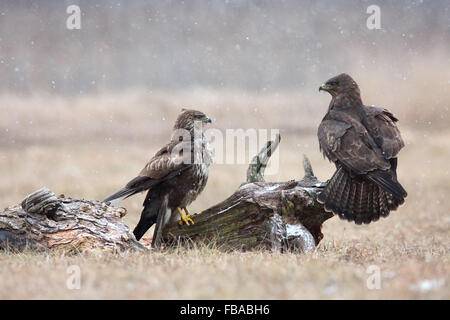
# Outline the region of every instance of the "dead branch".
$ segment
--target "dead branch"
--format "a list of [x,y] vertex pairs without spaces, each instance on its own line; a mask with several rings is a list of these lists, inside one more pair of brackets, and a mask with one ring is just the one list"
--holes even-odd
[[[269,141],[248,167],[247,182],[241,185],[229,198],[193,217],[195,224],[190,226],[181,226],[177,223],[166,226],[153,241],[152,248],[168,248],[188,243],[211,244],[223,251],[265,249],[281,252],[289,250],[310,251],[319,243],[323,236],[321,230],[322,223],[332,217],[331,213],[325,212],[322,205],[317,202],[317,197],[324,185],[315,177],[309,160],[304,155],[303,164],[305,175],[301,180],[293,180],[286,182],[264,182],[264,171],[271,156],[279,144],[280,136],[273,141]],[[7,248],[20,251],[26,248],[39,251],[44,250],[71,253],[100,250],[117,251],[144,249],[121,219],[126,213],[125,209],[100,202],[58,197],[51,191],[44,188],[29,195],[18,205],[7,208],[0,214],[0,249]],[[162,206],[157,224],[161,222],[167,207]]]
[[325,212],[322,205],[317,202],[317,197],[324,185],[315,177],[309,159],[304,155],[303,164],[305,175],[300,181],[276,182],[264,182],[263,172],[280,139],[279,135],[275,141],[270,141],[253,160],[249,167],[247,174],[247,181],[227,199],[193,217],[195,224],[190,226],[181,226],[175,223],[163,229],[163,243],[169,247],[184,243],[212,243],[223,251],[233,250],[268,249],[277,251],[298,250],[305,252],[314,248],[323,237],[321,230],[322,223],[332,217],[331,213]]

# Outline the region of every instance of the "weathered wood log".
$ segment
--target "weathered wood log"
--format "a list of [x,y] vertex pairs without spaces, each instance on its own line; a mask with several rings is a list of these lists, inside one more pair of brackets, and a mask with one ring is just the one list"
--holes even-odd
[[[322,205],[317,202],[317,197],[324,185],[315,177],[308,159],[304,157],[303,163],[305,174],[303,180],[283,182],[264,182],[264,170],[280,139],[279,135],[274,141],[270,141],[252,161],[247,172],[247,182],[243,184],[229,198],[193,217],[195,224],[190,226],[180,226],[177,222],[165,227],[153,240],[152,247],[157,248],[169,248],[180,244],[199,243],[211,244],[223,251],[237,250],[267,249],[277,251],[296,250],[305,252],[313,249],[323,237],[321,227],[324,221],[332,217],[331,213],[325,212]],[[44,188],[33,193],[24,199],[22,204],[6,208],[0,215],[0,249],[22,250],[26,248],[39,251],[48,250],[55,252],[74,253],[97,250],[120,251],[145,249],[136,239],[121,219],[126,213],[126,209],[95,201],[81,200],[55,196],[53,192]],[[165,209],[163,205],[160,210],[161,214],[157,223],[161,223]]]
[[322,223],[334,215],[325,211],[322,205],[317,202],[317,197],[325,184],[321,182],[315,177],[310,163],[305,155],[303,162],[305,174],[304,178],[298,181],[278,182],[264,182],[263,171],[280,140],[278,136],[275,141],[270,141],[253,160],[247,172],[247,183],[242,184],[238,190],[226,200],[192,217],[196,224],[188,226],[175,223],[166,227],[162,232],[162,239],[158,239],[158,246],[163,243],[165,247],[170,247],[188,243],[211,243],[218,248],[225,251],[232,250],[270,249],[275,251],[296,250],[304,252],[311,250],[318,244],[323,237],[321,230]]
[[134,250],[144,249],[121,219],[127,212],[124,208],[109,206],[104,203],[60,197],[56,197],[52,191],[45,188],[32,193],[23,200],[22,204],[6,208],[0,215],[0,249],[9,249],[15,251],[20,251],[27,249],[41,251],[49,250],[53,252],[74,253],[99,250],[115,251]]

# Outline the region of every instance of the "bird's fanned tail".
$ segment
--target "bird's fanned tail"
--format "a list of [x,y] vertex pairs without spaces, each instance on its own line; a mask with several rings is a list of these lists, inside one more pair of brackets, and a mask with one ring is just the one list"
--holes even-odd
[[353,176],[346,170],[342,167],[338,168],[325,189],[319,196],[318,201],[324,204],[325,209],[336,214],[342,219],[353,221],[357,224],[368,223],[379,220],[380,216],[387,217],[390,211],[397,209],[399,205],[403,204],[406,196],[406,192],[401,185],[397,182],[395,177],[389,176],[389,173],[384,174],[375,174],[371,177],[357,176]]

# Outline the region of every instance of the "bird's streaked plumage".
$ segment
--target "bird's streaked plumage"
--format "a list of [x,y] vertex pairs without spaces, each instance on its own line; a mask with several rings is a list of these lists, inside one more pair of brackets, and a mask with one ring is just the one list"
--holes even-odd
[[203,133],[203,125],[212,121],[200,111],[183,109],[176,121],[173,130],[171,141],[156,153],[137,176],[126,184],[124,188],[104,200],[106,202],[122,197],[128,197],[140,192],[148,190],[143,206],[140,220],[133,232],[138,241],[152,225],[156,223],[162,203],[166,200],[167,208],[163,220],[156,226],[153,238],[155,238],[160,228],[166,223],[177,219],[178,214],[182,214],[178,208],[185,208],[194,201],[203,190],[207,182],[209,171],[209,167],[212,161],[211,154],[207,141]]
[[332,97],[327,113],[318,128],[318,137],[321,150],[328,159],[336,164],[337,169],[325,189],[319,196],[318,200],[324,204],[326,210],[331,211],[340,217],[358,224],[367,223],[378,220],[380,216],[388,216],[390,211],[397,209],[399,205],[403,204],[407,193],[397,180],[397,154],[405,146],[396,124],[397,120],[392,113],[385,109],[365,106],[362,102],[359,88],[355,81],[347,74],[341,74],[325,82],[319,89],[329,92]]

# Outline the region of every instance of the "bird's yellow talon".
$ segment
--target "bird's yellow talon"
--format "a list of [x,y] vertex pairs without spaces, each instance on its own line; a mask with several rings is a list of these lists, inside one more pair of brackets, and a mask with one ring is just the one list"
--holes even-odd
[[182,208],[177,208],[180,215],[181,219],[179,222],[180,225],[183,225],[183,221],[186,225],[190,226],[188,225],[194,224],[194,222],[191,217],[191,216],[188,212],[186,208],[183,209],[188,213],[186,214],[185,215],[181,209]]
[[190,224],[188,223],[194,224],[194,222],[191,218],[189,213],[188,215],[185,216],[184,222],[188,225]]

